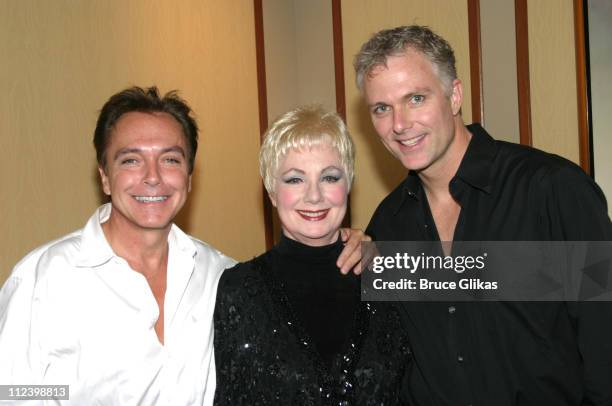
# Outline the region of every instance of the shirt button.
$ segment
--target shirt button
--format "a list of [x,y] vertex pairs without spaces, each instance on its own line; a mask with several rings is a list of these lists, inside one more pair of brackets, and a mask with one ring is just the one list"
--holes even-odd
[[449,314],[453,314],[457,311],[456,310],[455,306],[449,306],[448,308],[448,312]]
[[457,361],[460,363],[464,362],[464,357],[462,355],[458,355],[457,357]]

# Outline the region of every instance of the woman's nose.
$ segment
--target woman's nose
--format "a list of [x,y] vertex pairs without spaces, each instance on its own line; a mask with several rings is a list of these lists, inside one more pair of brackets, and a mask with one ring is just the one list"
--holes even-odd
[[321,201],[322,199],[322,194],[320,188],[320,184],[317,182],[313,182],[308,185],[308,187],[306,195],[306,202],[311,203],[317,203]]

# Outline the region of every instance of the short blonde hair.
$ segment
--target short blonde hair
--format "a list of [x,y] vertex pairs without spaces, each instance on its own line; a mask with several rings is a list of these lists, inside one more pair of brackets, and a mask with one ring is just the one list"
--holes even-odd
[[349,191],[352,183],[354,172],[354,160],[355,154],[353,142],[346,126],[337,113],[326,110],[318,105],[299,107],[285,113],[276,119],[266,132],[259,154],[260,173],[263,179],[266,190],[271,194],[275,189],[275,177],[280,163],[290,150],[297,150],[308,148],[326,143],[338,151],[343,168],[347,178]]

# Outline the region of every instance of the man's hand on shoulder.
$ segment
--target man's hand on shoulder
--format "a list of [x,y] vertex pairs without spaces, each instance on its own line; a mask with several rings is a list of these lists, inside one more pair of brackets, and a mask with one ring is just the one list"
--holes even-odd
[[352,270],[357,275],[361,273],[362,260],[363,256],[361,246],[361,242],[368,242],[373,240],[360,229],[354,229],[344,228],[340,230],[342,240],[345,246],[337,261],[337,265],[340,269],[342,274],[347,274]]

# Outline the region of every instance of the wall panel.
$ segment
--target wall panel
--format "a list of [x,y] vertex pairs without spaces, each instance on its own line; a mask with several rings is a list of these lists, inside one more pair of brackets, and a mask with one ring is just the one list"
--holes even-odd
[[579,151],[575,54],[573,10],[573,0],[558,0],[554,1],[528,1],[529,45],[532,132],[533,146],[540,149],[560,155],[579,164]]
[[607,0],[590,0],[588,4],[590,69],[591,81],[590,87],[592,100],[592,114],[591,121],[593,132],[593,165],[596,182],[600,185],[606,196],[608,203],[608,214],[612,217],[612,123],[612,83],[609,76],[612,71],[612,45],[610,38],[612,31],[612,4]]
[[484,105],[484,119],[483,124],[489,133],[497,139],[516,143],[520,143],[517,80],[517,67],[515,34],[514,0],[485,0],[480,2],[482,58],[483,93]]

